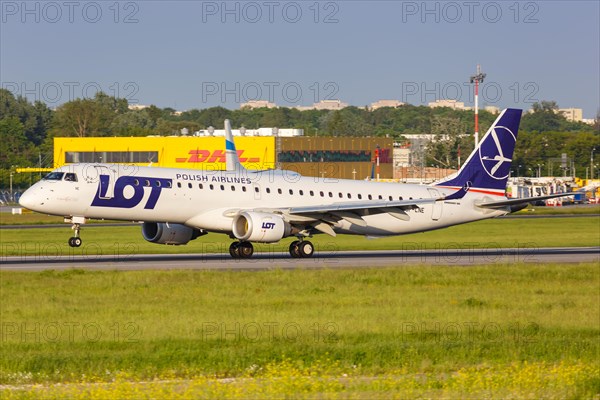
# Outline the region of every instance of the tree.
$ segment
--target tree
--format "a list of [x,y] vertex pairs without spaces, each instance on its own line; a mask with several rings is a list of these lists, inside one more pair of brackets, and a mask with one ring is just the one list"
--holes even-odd
[[18,118],[14,116],[0,119],[0,168],[5,169],[9,169],[13,166],[23,166],[29,164],[35,151],[35,147],[28,139],[25,134],[25,128]]
[[468,129],[463,121],[458,118],[434,115],[431,124],[431,134],[435,135],[435,139],[429,142],[426,148],[427,154],[427,162],[446,168],[451,168],[458,165],[458,159],[461,149],[468,154],[473,147],[473,140],[471,135],[466,135],[465,132]]

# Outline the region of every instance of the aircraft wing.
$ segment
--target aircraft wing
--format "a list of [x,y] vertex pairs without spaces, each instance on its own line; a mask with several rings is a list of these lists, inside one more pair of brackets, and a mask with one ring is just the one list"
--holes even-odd
[[[321,205],[303,206],[298,207],[254,209],[253,211],[272,213],[281,215],[288,222],[294,224],[302,224],[313,228],[318,231],[335,236],[332,226],[341,220],[345,220],[352,224],[363,227],[367,225],[362,216],[386,213],[392,217],[405,221],[410,221],[410,215],[405,212],[408,210],[417,209],[424,205],[446,200],[453,200],[463,197],[467,190],[461,189],[445,197],[422,199],[415,199],[391,201],[387,200],[375,200],[333,203]],[[236,210],[230,210],[230,215],[236,214]]]
[[503,200],[499,201],[483,202],[476,203],[476,206],[483,208],[495,209],[499,209],[504,208],[508,206],[513,207],[517,207],[522,205],[526,206],[532,202],[554,198],[572,196],[576,194],[571,192],[569,193],[557,193],[550,195],[519,198]]

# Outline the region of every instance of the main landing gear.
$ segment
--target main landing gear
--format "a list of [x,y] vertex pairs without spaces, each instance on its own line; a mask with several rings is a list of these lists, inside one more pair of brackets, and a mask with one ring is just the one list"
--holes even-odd
[[254,250],[252,243],[248,242],[238,242],[236,241],[231,244],[229,248],[229,252],[232,257],[238,259],[245,258],[249,258],[253,256]]
[[309,241],[300,240],[296,240],[291,243],[289,249],[290,255],[294,258],[310,258],[314,253],[314,245]]
[[[300,240],[295,240],[290,244],[289,251],[290,255],[294,258],[309,258],[313,256],[314,252],[314,245],[310,241]],[[251,258],[254,252],[254,249],[252,243],[244,241],[237,241],[230,244],[229,251],[230,255],[235,259],[244,259]]]
[[81,228],[79,223],[73,223],[72,228],[74,232],[74,236],[70,238],[69,238],[68,242],[69,246],[74,247],[80,247],[82,243],[82,239],[79,237]]

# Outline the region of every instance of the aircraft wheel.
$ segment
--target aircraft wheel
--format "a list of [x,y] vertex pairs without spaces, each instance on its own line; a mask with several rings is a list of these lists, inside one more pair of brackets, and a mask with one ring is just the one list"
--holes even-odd
[[241,243],[239,242],[232,242],[229,248],[229,252],[232,258],[240,258],[240,247]]
[[241,242],[239,246],[239,250],[238,250],[240,259],[241,258],[248,258],[252,257],[254,250],[252,243],[248,242]]
[[314,253],[314,245],[309,241],[303,241],[298,244],[299,252],[302,258],[311,258]]
[[299,245],[301,242],[298,240],[296,240],[291,243],[289,247],[289,252],[293,259],[294,258],[300,258],[301,256],[300,252]]
[[82,243],[82,242],[81,238],[77,237],[71,237],[68,241],[69,245],[72,247],[80,247]]

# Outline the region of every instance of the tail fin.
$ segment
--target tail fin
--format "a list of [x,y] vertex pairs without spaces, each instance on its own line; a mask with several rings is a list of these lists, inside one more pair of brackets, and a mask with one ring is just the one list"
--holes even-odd
[[233,138],[230,121],[227,118],[224,122],[226,135],[226,171],[236,171],[244,169],[239,159]]
[[489,193],[504,195],[512,161],[522,110],[516,109],[504,109],[481,140],[477,147],[468,158],[461,169],[455,174],[435,183],[436,186],[443,186],[468,189],[473,188],[485,189]]

